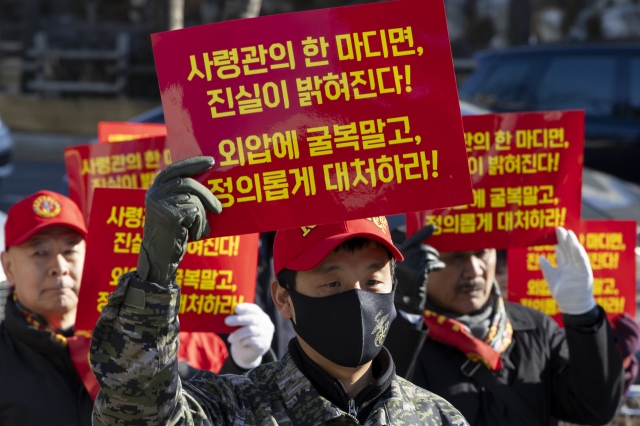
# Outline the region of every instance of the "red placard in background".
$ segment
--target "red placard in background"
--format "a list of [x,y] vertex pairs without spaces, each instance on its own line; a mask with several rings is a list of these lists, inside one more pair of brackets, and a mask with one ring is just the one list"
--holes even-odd
[[143,123],[117,122],[98,122],[98,139],[100,143],[108,143],[123,142],[144,139],[157,138],[164,139],[167,133],[165,124]]
[[[635,221],[589,220],[582,222],[580,226],[574,229],[590,258],[594,276],[594,295],[597,303],[604,308],[609,320],[625,312],[635,317],[636,305],[636,267],[635,254],[637,226]],[[539,310],[551,316],[562,326],[562,317],[557,305],[551,297],[548,287],[540,269],[538,257],[544,256],[557,268],[554,246],[547,245],[525,248],[509,249],[507,253],[508,271],[508,300]]]
[[[463,117],[469,167],[473,184],[474,204],[450,209],[411,213],[406,214],[407,235],[432,222],[439,227],[429,240],[429,244],[444,252],[478,250],[490,247],[498,249],[555,243],[554,229],[558,226],[577,227],[580,221],[584,136],[584,111],[555,111],[551,112],[493,114]],[[431,197],[431,193],[425,191],[413,196]]]
[[151,35],[168,133],[168,142],[174,161],[198,155],[211,155],[217,160],[213,169],[197,177],[221,200],[225,209],[212,223],[212,235],[240,234],[472,203],[472,197],[444,7],[441,1],[402,0],[224,22]]
[[[238,303],[254,301],[258,250],[258,233],[246,235],[221,237],[189,243],[187,252],[179,267],[176,280],[182,288],[179,314],[181,331],[209,331],[221,334],[228,333],[233,330],[224,324],[224,318],[232,313]],[[85,263],[75,329],[92,331],[102,308],[107,302],[107,296],[114,291],[121,274],[135,269],[143,233],[144,217],[144,190],[97,188],[92,209]]]
[[65,159],[70,198],[79,206],[85,217],[85,222],[89,222],[94,189],[102,187],[117,188],[147,189],[153,182],[157,173],[171,163],[171,156],[169,150],[165,148],[165,138],[152,138],[127,142],[107,144],[92,144],[70,147],[65,149]]

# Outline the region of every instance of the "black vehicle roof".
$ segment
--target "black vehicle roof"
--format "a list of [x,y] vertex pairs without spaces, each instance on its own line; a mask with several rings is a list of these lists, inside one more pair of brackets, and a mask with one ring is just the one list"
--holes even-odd
[[505,56],[525,54],[542,54],[573,53],[571,52],[580,53],[590,52],[597,53],[601,53],[605,52],[610,53],[613,51],[622,52],[636,52],[640,53],[640,43],[633,43],[583,43],[547,44],[524,46],[500,50],[487,50],[476,53],[474,56],[477,60],[482,60],[501,56]]

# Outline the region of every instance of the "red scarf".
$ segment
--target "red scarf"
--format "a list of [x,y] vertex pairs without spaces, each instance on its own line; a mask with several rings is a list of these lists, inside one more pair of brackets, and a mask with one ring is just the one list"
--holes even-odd
[[61,330],[51,326],[44,320],[24,307],[19,301],[15,291],[12,298],[28,323],[37,329],[50,332],[54,341],[64,347],[68,349],[77,372],[87,391],[94,401],[100,388],[96,379],[91,370],[89,359],[89,352],[91,340],[91,335],[85,332],[78,331],[72,336],[67,337],[62,334]]
[[503,298],[499,298],[496,304],[496,308],[488,335],[483,341],[473,336],[467,326],[460,322],[428,310],[424,310],[424,321],[429,330],[429,337],[443,344],[454,347],[463,352],[472,362],[481,363],[489,370],[496,371],[502,369],[501,353],[505,351],[512,341],[513,329],[504,309]]

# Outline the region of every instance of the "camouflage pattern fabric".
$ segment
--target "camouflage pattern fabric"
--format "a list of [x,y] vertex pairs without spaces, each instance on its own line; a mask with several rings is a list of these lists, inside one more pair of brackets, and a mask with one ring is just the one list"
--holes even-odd
[[[174,284],[168,289],[151,283],[140,281],[134,272],[122,276],[114,293],[110,296],[93,333],[90,358],[93,371],[102,389],[94,404],[93,425],[310,425],[359,425],[358,421],[319,395],[310,382],[297,368],[288,354],[280,361],[259,366],[244,376],[220,375],[202,371],[189,381],[181,382],[177,369],[179,287]],[[469,426],[461,414],[445,400],[398,377],[391,385],[390,396],[377,402],[365,424],[406,426],[425,425],[446,425]]]

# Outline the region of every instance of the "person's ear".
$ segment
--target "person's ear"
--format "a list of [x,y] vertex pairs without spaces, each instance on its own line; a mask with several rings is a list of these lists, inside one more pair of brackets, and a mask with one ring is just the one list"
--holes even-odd
[[0,256],[0,257],[5,274],[7,278],[7,281],[11,287],[15,285],[15,276],[13,272],[13,263],[10,255],[7,251],[3,251]]
[[292,304],[291,299],[287,290],[280,286],[277,280],[273,279],[271,283],[271,293],[274,304],[280,313],[281,316],[286,319],[294,319],[295,315]]

